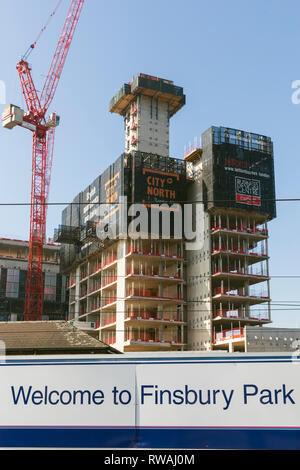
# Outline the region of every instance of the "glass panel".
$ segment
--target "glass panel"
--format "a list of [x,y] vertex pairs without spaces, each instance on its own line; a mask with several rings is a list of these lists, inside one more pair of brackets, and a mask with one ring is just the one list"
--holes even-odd
[[15,269],[8,269],[7,272],[6,294],[6,297],[13,298],[17,298],[19,294],[19,275],[20,271]]

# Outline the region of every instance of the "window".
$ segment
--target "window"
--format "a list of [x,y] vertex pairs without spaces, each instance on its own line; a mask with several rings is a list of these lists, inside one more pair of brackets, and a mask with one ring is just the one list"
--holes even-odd
[[17,298],[19,294],[19,275],[20,271],[15,269],[7,269],[7,274],[6,293],[6,297],[13,298]]
[[56,300],[56,273],[45,273],[45,277],[44,294],[44,300],[46,301],[50,301],[55,302]]

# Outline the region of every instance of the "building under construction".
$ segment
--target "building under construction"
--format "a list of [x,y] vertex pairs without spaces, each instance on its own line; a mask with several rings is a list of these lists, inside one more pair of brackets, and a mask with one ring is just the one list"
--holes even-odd
[[[125,152],[87,188],[78,194],[62,214],[62,222],[55,234],[55,241],[62,243],[61,256],[62,271],[68,278],[69,321],[122,351],[191,350],[227,349],[244,351],[246,347],[244,330],[245,326],[261,326],[271,322],[270,307],[268,236],[267,222],[276,216],[275,205],[273,151],[271,139],[264,136],[222,127],[212,127],[202,134],[202,148],[195,148],[182,159],[169,157],[169,120],[185,103],[184,90],[168,80],[141,74],[130,83],[124,85],[110,102],[110,111],[122,115],[125,128]],[[191,226],[187,231],[188,215],[191,214]],[[192,244],[191,231],[199,242]]]
[[[28,271],[29,242],[17,239],[0,238],[0,321],[23,321],[26,283]],[[43,281],[44,307],[43,320],[65,320],[66,316],[66,277],[60,274],[60,245],[49,241],[44,245],[43,252]]]

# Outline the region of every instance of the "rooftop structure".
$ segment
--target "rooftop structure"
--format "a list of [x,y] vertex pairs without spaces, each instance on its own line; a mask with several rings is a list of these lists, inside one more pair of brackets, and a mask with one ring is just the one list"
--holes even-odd
[[112,99],[109,106],[110,112],[119,114],[124,117],[125,135],[125,152],[137,151],[155,153],[162,156],[169,156],[169,119],[185,105],[185,97],[182,87],[175,86],[172,81],[144,74],[141,74],[129,83],[124,84]]
[[28,355],[61,354],[111,354],[119,352],[109,346],[99,341],[65,321],[28,321],[24,322],[19,321],[15,322],[0,322],[0,341],[4,342],[6,355]]

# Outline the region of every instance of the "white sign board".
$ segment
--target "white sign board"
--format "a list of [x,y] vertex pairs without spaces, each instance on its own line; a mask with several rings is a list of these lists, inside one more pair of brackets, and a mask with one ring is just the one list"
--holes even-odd
[[81,447],[114,448],[142,447],[151,448],[234,448],[295,449],[300,448],[300,364],[298,357],[285,354],[280,355],[224,354],[198,354],[188,353],[143,355],[102,356],[47,358],[12,358],[0,363],[0,447]]

